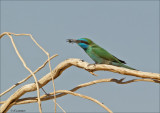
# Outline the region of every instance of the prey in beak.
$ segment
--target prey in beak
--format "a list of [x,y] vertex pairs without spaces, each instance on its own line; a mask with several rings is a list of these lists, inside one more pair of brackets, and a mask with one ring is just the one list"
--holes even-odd
[[78,43],[78,41],[74,39],[67,39],[67,42],[74,44],[72,43]]

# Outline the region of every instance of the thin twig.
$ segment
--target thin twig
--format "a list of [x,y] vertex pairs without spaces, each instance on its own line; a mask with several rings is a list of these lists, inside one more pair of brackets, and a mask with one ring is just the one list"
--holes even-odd
[[88,72],[95,76],[99,76],[91,71]]
[[[42,113],[41,105],[40,96],[39,85],[36,77],[32,71],[28,68],[25,62],[21,56],[17,48],[11,35],[9,34],[7,34],[11,40],[13,46],[18,56],[26,69],[30,72],[33,77],[34,77],[37,89],[38,102],[39,108],[40,113]],[[7,103],[6,105],[8,106]],[[8,103],[9,105],[9,102]]]
[[59,108],[65,113],[67,112],[57,103],[56,103]]
[[[1,92],[0,97],[8,92],[17,86],[23,83],[29,79],[32,75],[30,74],[29,76],[15,84],[15,85],[12,86],[8,89],[2,93]],[[47,61],[44,62],[43,65],[41,65],[38,69],[37,67],[36,71],[32,72],[35,74],[39,71],[44,67],[45,67],[48,62],[50,60],[56,57],[57,56],[58,56],[56,53],[55,55],[51,56],[49,60],[47,58]]]
[[[49,60],[50,56],[49,54],[46,50],[45,52],[45,48],[44,50],[43,47],[38,44],[31,34],[27,34],[21,33],[23,34],[17,34],[9,32],[5,32],[1,34],[0,37],[1,38],[5,35],[9,35],[20,36],[24,35],[29,36],[30,36],[30,37],[37,46],[48,56],[49,64],[50,71],[52,74],[51,70],[52,71],[50,62],[50,58]],[[55,86],[53,76],[51,76],[53,85],[54,93],[56,91],[55,88]],[[54,99],[55,105],[55,113],[56,113],[56,98]],[[56,97],[56,94],[55,95]],[[63,109],[62,108],[62,110],[63,110]]]
[[113,113],[111,110],[102,103],[95,99],[88,96],[77,93],[66,90],[59,90],[55,92],[58,93],[63,93],[70,94],[75,96],[79,96],[79,97],[87,99],[92,101],[96,103],[102,107],[107,111],[110,113]]
[[[33,37],[31,34],[22,34],[25,35],[30,36],[30,37],[39,48],[48,56],[49,64],[49,68],[51,73],[52,70],[49,58],[50,58],[50,54],[41,46],[37,43],[37,42]],[[55,89],[55,85],[53,77],[51,75],[53,85],[54,93],[56,90]],[[56,113],[56,98],[54,99],[55,107],[55,113]],[[19,36],[21,34],[14,34],[15,36]],[[56,97],[56,94],[55,95]]]

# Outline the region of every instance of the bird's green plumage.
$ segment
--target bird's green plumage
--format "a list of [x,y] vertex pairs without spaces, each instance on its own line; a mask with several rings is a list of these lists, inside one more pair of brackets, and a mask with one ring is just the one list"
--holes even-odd
[[[126,68],[134,70],[136,69],[130,67],[126,65],[125,66],[125,61],[121,60],[114,56],[104,49],[99,46],[89,39],[87,38],[82,38],[77,40],[76,41],[76,42],[80,47],[84,49],[84,50],[90,57],[90,58],[94,60],[96,64],[106,64],[113,65]],[[71,40],[73,39],[69,39],[70,41],[68,42],[72,42]]]

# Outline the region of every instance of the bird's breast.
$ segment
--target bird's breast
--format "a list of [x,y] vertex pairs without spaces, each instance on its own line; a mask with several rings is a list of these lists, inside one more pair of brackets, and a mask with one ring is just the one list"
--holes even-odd
[[99,56],[93,52],[91,47],[90,47],[85,51],[94,62],[100,64],[104,63],[104,59]]

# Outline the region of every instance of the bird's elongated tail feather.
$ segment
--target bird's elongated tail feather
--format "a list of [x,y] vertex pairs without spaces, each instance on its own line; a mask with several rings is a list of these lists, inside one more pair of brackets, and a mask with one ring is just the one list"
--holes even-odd
[[126,65],[122,64],[123,63],[119,64],[121,63],[112,62],[111,64],[115,66],[122,67],[133,70],[138,70],[136,69],[135,69]]

